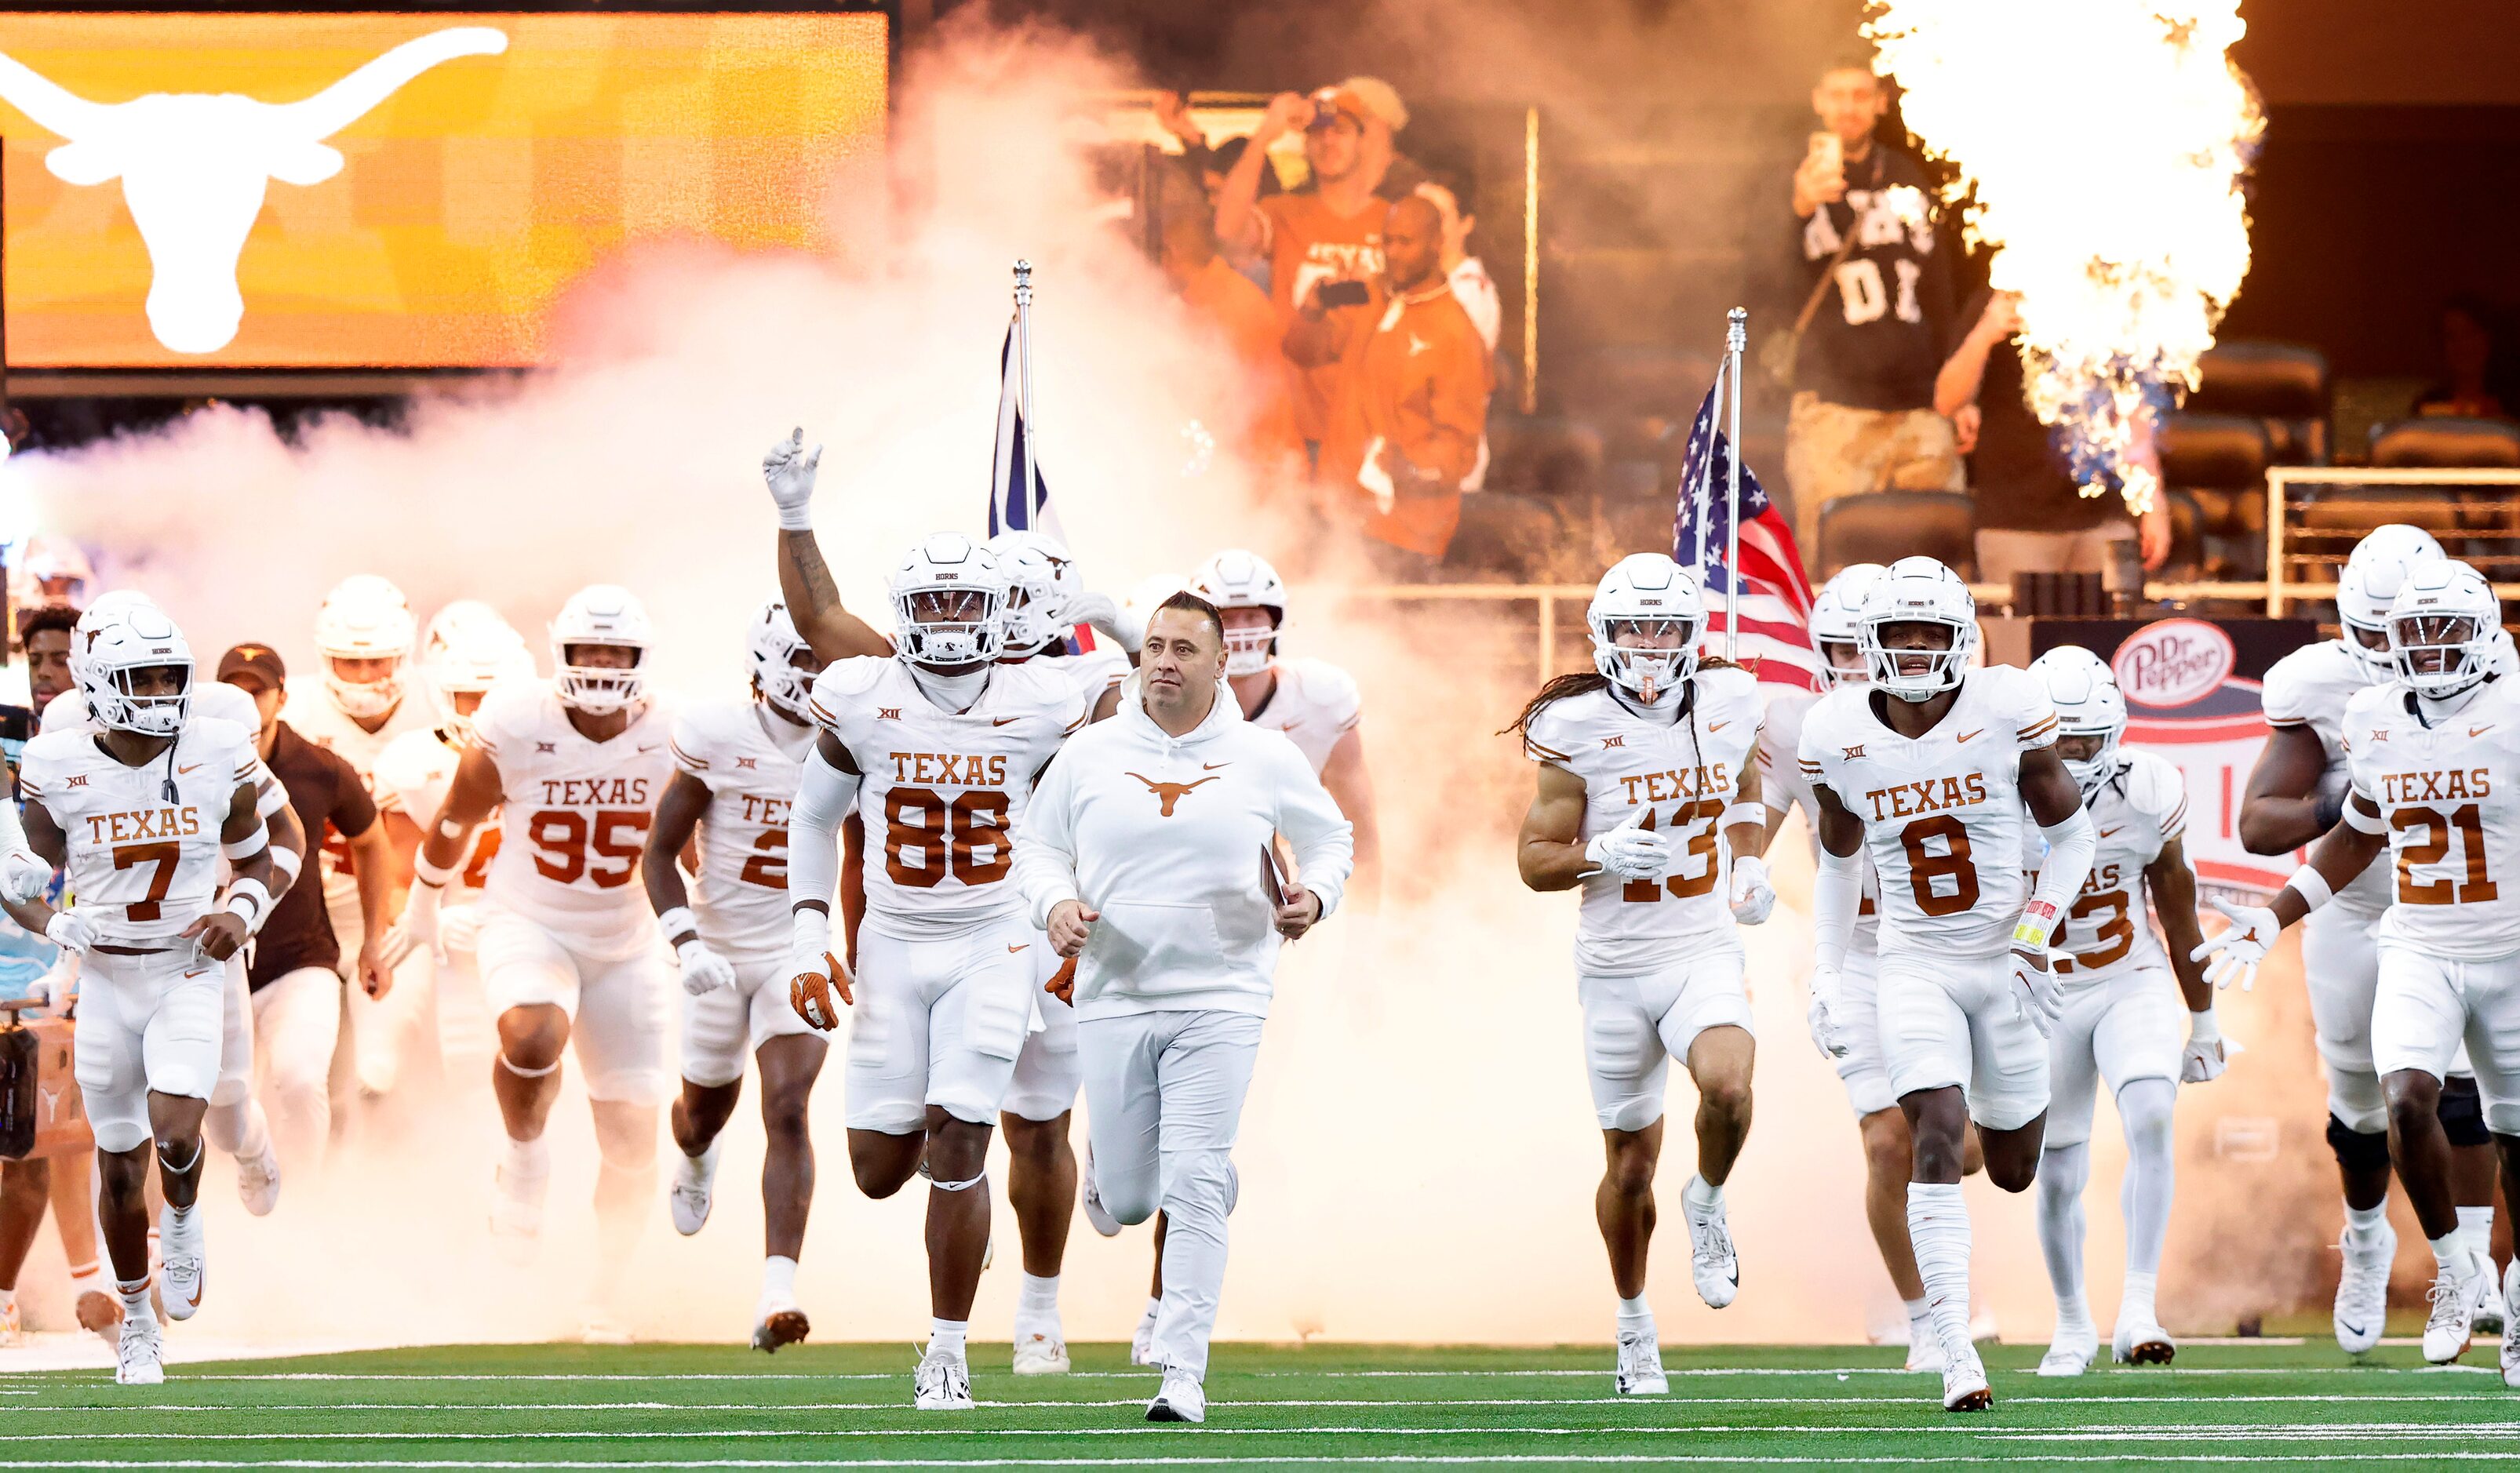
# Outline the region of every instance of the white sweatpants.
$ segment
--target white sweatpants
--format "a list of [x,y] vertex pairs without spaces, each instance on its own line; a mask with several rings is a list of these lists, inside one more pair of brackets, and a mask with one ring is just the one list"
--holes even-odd
[[1225,1275],[1228,1218],[1236,1202],[1238,1183],[1231,1157],[1262,1033],[1263,1018],[1241,1013],[1196,1009],[1079,1020],[1078,1045],[1097,1180],[1104,1207],[1125,1224],[1144,1222],[1161,1208],[1168,1221],[1162,1263],[1164,1288],[1153,1340],[1157,1362],[1203,1378]]
[[262,1094],[284,1169],[292,1174],[320,1169],[329,1139],[332,1114],[328,1081],[338,1040],[343,980],[329,966],[305,966],[288,971],[251,995],[251,1010],[257,1038]]

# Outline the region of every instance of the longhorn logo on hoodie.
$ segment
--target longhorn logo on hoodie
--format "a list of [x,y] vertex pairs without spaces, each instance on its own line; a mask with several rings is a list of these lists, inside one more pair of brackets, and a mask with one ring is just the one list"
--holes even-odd
[[1128,774],[1143,783],[1159,799],[1159,816],[1167,818],[1174,816],[1176,804],[1192,789],[1219,780],[1213,777],[1205,778],[1191,783],[1158,782],[1134,772]]

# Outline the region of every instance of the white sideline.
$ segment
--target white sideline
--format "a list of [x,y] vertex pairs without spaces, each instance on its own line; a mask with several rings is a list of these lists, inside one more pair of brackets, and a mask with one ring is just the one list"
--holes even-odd
[[[1898,1425],[1722,1425],[1700,1424],[1570,1427],[1492,1426],[1402,1427],[1380,1426],[1202,1427],[1200,1437],[1367,1436],[1372,1437],[1658,1437],[1715,1435],[1916,1435],[2010,1441],[2075,1441],[2107,1439],[2263,1440],[2385,1437],[2407,1442],[2520,1438],[2520,1424],[2346,1423],[2261,1425],[2158,1425],[2043,1430],[1958,1426],[1937,1423]],[[939,1429],[934,1427],[825,1429],[604,1430],[495,1432],[338,1431],[284,1433],[246,1432],[0,1434],[0,1444],[73,1441],[163,1441],[175,1436],[186,1442],[482,1442],[784,1439],[1129,1437],[1178,1435],[1181,1429],[1161,1424],[1109,1427]]]
[[[182,1459],[142,1461],[107,1459],[0,1461],[0,1468],[130,1470],[149,1469],[280,1469],[300,1470],[417,1469],[565,1470],[1034,1468],[1226,1467],[1255,1465],[1402,1465],[1636,1464],[1637,1454],[1523,1453],[1386,1454],[1093,1457],[1009,1457],[902,1459],[468,1460],[381,1459],[360,1461],[302,1459],[252,1460]],[[2364,1452],[2344,1453],[2148,1454],[2143,1461],[2158,1464],[2342,1464],[2353,1466],[2401,1461],[2509,1462],[2508,1452]],[[1914,1466],[1914,1455],[1849,1455],[1696,1454],[1657,1452],[1652,1461],[1664,1465],[1768,1466]],[[2129,1461],[2122,1453],[2065,1454],[2045,1451],[2020,1458],[1971,1459],[1980,1462],[2027,1462],[2037,1466]]]
[[[119,1403],[79,1406],[14,1406],[7,1409],[12,1418],[47,1414],[143,1414],[163,1412],[257,1414],[273,1412],[339,1413],[343,1411],[482,1413],[486,1412],[652,1410],[785,1413],[803,1411],[910,1411],[905,1400],[878,1402],[686,1403],[648,1401],[637,1402],[222,1404]],[[1596,1397],[1501,1399],[1262,1399],[1244,1402],[1219,1401],[1212,1405],[1300,1408],[1421,1408],[1624,1406],[1676,1407],[1838,1406],[1884,1407],[1907,1404],[1879,1396],[1787,1397],[1676,1397],[1650,1402],[1605,1395]],[[2002,1405],[2115,1406],[2480,1404],[2480,1397],[2447,1393],[2377,1392],[2366,1394],[2234,1394],[2210,1397],[2092,1394],[2077,1396],[2005,1395]],[[1001,1411],[1029,1408],[1083,1409],[1144,1406],[1143,1397],[1113,1400],[1062,1400],[978,1401],[977,1406]],[[2029,1372],[2005,1373],[2027,1379]]]

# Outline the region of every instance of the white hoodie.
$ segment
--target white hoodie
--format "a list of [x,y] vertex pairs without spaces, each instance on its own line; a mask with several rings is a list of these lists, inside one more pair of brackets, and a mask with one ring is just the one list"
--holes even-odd
[[1144,712],[1140,676],[1125,682],[1115,716],[1069,736],[1034,793],[1014,845],[1013,876],[1039,928],[1058,903],[1075,898],[1100,915],[1078,962],[1073,1000],[1080,1019],[1172,1010],[1219,1010],[1266,1016],[1279,942],[1260,873],[1263,851],[1282,833],[1294,849],[1297,881],[1319,898],[1325,917],[1336,908],[1353,865],[1352,829],[1299,749],[1283,734],[1246,724],[1230,688],[1220,684],[1212,712],[1181,738],[1168,735]]

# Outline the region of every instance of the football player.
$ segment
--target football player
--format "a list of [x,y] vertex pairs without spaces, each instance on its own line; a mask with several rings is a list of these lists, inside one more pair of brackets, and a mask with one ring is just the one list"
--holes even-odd
[[[843,1004],[856,1007],[846,1073],[848,1150],[859,1188],[876,1199],[893,1195],[923,1166],[931,1183],[925,1227],[934,1325],[914,1381],[919,1409],[968,1409],[968,1320],[988,1242],[987,1146],[1033,1017],[1038,938],[1008,876],[1012,837],[1037,776],[1086,711],[1075,686],[1044,661],[999,665],[1008,582],[988,553],[958,534],[935,534],[912,550],[889,583],[901,651],[891,658],[848,658],[830,665],[814,684],[811,712],[822,730],[789,819],[792,1004],[818,1031],[835,1028]],[[855,982],[835,956],[829,912],[837,884],[839,824],[855,806],[869,834],[862,865],[867,906]]]
[[[2187,795],[2179,770],[2152,753],[2120,749],[2127,708],[2107,666],[2087,649],[2065,645],[2031,663],[2058,716],[2057,754],[2077,783],[2096,835],[2090,875],[2054,932],[2063,1011],[2050,1037],[2051,1098],[2038,1173],[2039,1230],[2058,1307],[2055,1331],[2038,1371],[2050,1377],[2082,1374],[2096,1354],[2096,1336],[2083,1288],[2084,1194],[2096,1081],[2111,1089],[2127,1143],[2125,1281],[2111,1345],[2114,1361],[2168,1364],[2177,1347],[2157,1318],[2155,1293],[2174,1188],[2172,1111],[2179,1084],[2217,1078],[2227,1063],[2208,986],[2191,953],[2202,938],[2196,921],[2195,877],[2182,849]],[[2147,905],[2159,916],[2160,936],[2146,920]],[[2188,1015],[2183,1044],[2180,1002]]]
[[[1908,1201],[1910,1236],[1944,1356],[1943,1404],[1950,1411],[1987,1408],[1992,1393],[1968,1327],[1970,1226],[1959,1185],[1967,1126],[1976,1124],[1989,1179],[2006,1192],[2026,1190],[2037,1173],[2049,1088],[2048,1035],[2061,1006],[2048,950],[2057,921],[2090,873],[2095,839],[2077,785],[2053,748],[2059,722],[2039,682],[2014,667],[1967,668],[1978,635],[1973,602],[1963,581],[1934,558],[1915,557],[1893,562],[1868,591],[1856,626],[1870,680],[1834,691],[1807,715],[1798,759],[1821,806],[1822,864],[1814,889],[1817,957],[1812,985],[1830,1053],[1849,1051],[1841,980],[1862,891],[1862,857],[1871,860],[1883,917],[1875,1022],[1886,1074],[1911,1127],[1914,1158]],[[2035,890],[2024,875],[2025,815],[2048,846]]]
[[2426,1361],[2448,1364],[2468,1349],[2478,1303],[2498,1293],[2504,1307],[2499,1364],[2506,1385],[2520,1390],[2520,1264],[2496,1284],[2493,1264],[2458,1220],[2449,1138],[2439,1108],[2445,1081],[2464,1042],[2500,1161],[2506,1205],[2520,1209],[2520,890],[2505,898],[2520,861],[2520,689],[2497,672],[2500,604],[2483,577],[2464,563],[2431,558],[2408,568],[2384,615],[2397,682],[2363,689],[2348,701],[2341,726],[2351,786],[2341,817],[2266,908],[2218,904],[2232,923],[2197,949],[2216,984],[2249,983],[2279,929],[2323,910],[2385,852],[2394,860],[2395,890],[2377,932],[2378,982],[2370,1018],[2370,1055],[2385,1092],[2391,1157],[2439,1266],[2422,1346]]
[[504,811],[504,838],[486,872],[476,945],[482,982],[499,1039],[491,1079],[508,1136],[490,1215],[491,1231],[518,1258],[540,1234],[550,1166],[544,1130],[558,1088],[562,1049],[573,1047],[590,1099],[601,1157],[596,1191],[601,1245],[588,1338],[608,1339],[618,1276],[652,1202],[657,1108],[669,1094],[670,982],[656,951],[653,917],[637,883],[646,835],[670,772],[671,710],[647,677],[654,641],[644,605],[621,587],[596,584],[570,597],[550,627],[554,678],[496,685],[475,713],[472,737],[419,852],[403,920],[412,941],[444,956],[441,909],[471,852],[473,830],[496,809]]
[[[2339,1245],[2342,1265],[2331,1320],[2339,1347],[2358,1356],[2374,1348],[2381,1337],[2397,1237],[2385,1215],[2390,1174],[2387,1105],[2372,1056],[2371,1015],[2378,979],[2377,927],[2392,895],[2389,875],[2377,867],[2365,870],[2306,919],[2303,965],[2319,1055],[2327,1077],[2329,1113],[2326,1138],[2342,1176],[2345,1226]],[[2340,638],[2295,649],[2267,672],[2262,700],[2271,731],[2246,786],[2237,827],[2244,846],[2255,855],[2290,854],[2332,829],[2342,813],[2348,780],[2342,734],[2345,707],[2362,690],[2395,681],[2387,625],[2389,604],[2410,565],[2444,556],[2433,536],[2413,526],[2387,523],[2361,539],[2338,577]],[[2490,1253],[2495,1171],[2491,1138],[2465,1059],[2458,1058],[2441,1094],[2444,1129],[2452,1146],[2459,1221],[2477,1252]],[[2488,1297],[2485,1325],[2498,1331],[2499,1300]]]
[[[766,1214],[766,1262],[751,1344],[766,1353],[805,1339],[810,1327],[793,1289],[816,1177],[807,1103],[829,1047],[788,1004],[786,965],[789,931],[787,867],[788,817],[815,729],[809,707],[812,683],[823,667],[775,599],[757,613],[748,632],[751,697],[694,705],[676,725],[672,745],[675,767],[649,836],[642,872],[663,935],[677,953],[684,991],[682,1087],[669,1120],[679,1153],[668,1200],[674,1228],[686,1236],[698,1232],[709,1215],[722,1130],[738,1102],[747,1051],[759,1064],[767,1148],[761,1182]],[[696,841],[698,891],[688,890],[676,860]]]
[[[209,1098],[220,1078],[229,962],[271,904],[270,833],[259,812],[261,767],[249,729],[189,713],[194,662],[184,638],[162,611],[144,603],[128,606],[83,632],[77,673],[98,727],[56,732],[29,742],[22,774],[27,839],[42,857],[37,869],[65,868],[75,907],[63,912],[31,899],[14,847],[0,865],[13,916],[83,959],[74,1068],[99,1149],[100,1218],[124,1309],[115,1374],[124,1385],[162,1381],[159,1331],[151,1298],[145,1178],[153,1139],[166,1207],[159,1220],[166,1314],[181,1320],[197,1312],[204,1289],[205,1250],[197,1200]],[[222,857],[235,875],[221,899]]]
[[1656,1212],[1652,1186],[1662,1143],[1666,1060],[1681,1059],[1698,1089],[1696,1168],[1682,1190],[1697,1293],[1713,1309],[1733,1302],[1739,1274],[1722,1193],[1750,1126],[1753,1044],[1737,923],[1762,923],[1775,902],[1757,848],[1765,827],[1754,756],[1763,716],[1754,679],[1743,669],[1703,662],[1696,646],[1707,625],[1695,578],[1665,556],[1644,553],[1624,558],[1602,577],[1587,612],[1596,670],[1551,680],[1513,724],[1538,767],[1538,789],[1522,825],[1517,857],[1522,881],[1537,891],[1582,889],[1574,958],[1587,1062],[1607,1162],[1595,1201],[1618,1299],[1615,1389],[1623,1395],[1667,1393],[1644,1275]]
[[[428,729],[429,714],[422,702],[406,699],[405,676],[417,640],[417,623],[401,589],[382,576],[356,573],[330,590],[316,613],[315,643],[323,665],[316,679],[292,678],[284,712],[291,726],[305,738],[343,757],[374,794],[376,762],[387,746],[405,734]],[[429,1006],[428,975],[423,969],[378,997],[355,985],[349,989],[347,1013],[358,1088],[371,1097],[392,1093],[409,1049],[427,1045],[420,1037]],[[359,957],[366,938],[355,863],[345,838],[330,830],[319,839],[324,853],[324,895],[332,925],[345,958]]]

